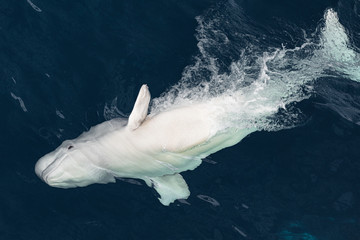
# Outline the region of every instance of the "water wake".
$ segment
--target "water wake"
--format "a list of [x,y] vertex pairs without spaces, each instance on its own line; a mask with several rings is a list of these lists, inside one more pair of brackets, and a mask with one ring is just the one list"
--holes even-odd
[[[244,16],[238,16],[227,19],[226,13],[221,15],[217,12],[211,12],[212,18],[208,19],[207,15],[197,18],[198,23],[197,34],[199,53],[195,58],[194,64],[185,68],[182,78],[178,83],[161,96],[152,101],[151,115],[167,109],[185,105],[207,102],[209,107],[217,110],[217,116],[211,116],[219,121],[217,132],[230,128],[255,128],[259,130],[277,130],[297,125],[301,119],[301,111],[293,107],[294,103],[301,101],[310,97],[313,92],[313,84],[316,79],[332,76],[339,76],[360,82],[360,55],[355,47],[351,46],[345,29],[340,23],[336,12],[332,9],[327,9],[315,33],[309,38],[304,30],[303,45],[293,48],[286,48],[284,42],[281,47],[275,48],[271,46],[264,50],[263,44],[252,28],[251,24],[244,26],[243,22],[247,21]],[[235,28],[234,24],[242,24],[242,32],[237,31],[239,27]],[[227,59],[232,59],[237,54],[238,60],[227,63]]]

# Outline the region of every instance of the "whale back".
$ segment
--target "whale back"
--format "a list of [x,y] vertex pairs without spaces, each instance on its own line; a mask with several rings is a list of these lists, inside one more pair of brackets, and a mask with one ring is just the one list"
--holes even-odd
[[207,108],[200,104],[192,107],[181,107],[163,112],[157,115],[148,117],[137,130],[132,133],[132,138],[136,139],[136,143],[139,148],[144,149],[149,148],[156,151],[168,151],[176,153],[179,153],[202,143],[211,137],[212,122]]

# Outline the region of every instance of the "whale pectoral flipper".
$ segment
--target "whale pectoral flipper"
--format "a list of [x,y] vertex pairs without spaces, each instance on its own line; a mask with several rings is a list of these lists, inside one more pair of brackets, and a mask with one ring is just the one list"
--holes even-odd
[[[178,199],[186,199],[189,197],[190,193],[189,189],[187,184],[183,178],[180,174],[174,174],[172,175],[166,175],[159,177],[150,178],[150,180],[153,186],[160,196],[159,200],[163,205],[167,206],[171,203]],[[150,185],[149,181],[146,181],[147,184]]]
[[130,130],[134,130],[138,128],[146,118],[148,111],[149,104],[151,96],[147,85],[145,83],[141,88],[139,92],[135,103],[132,111],[129,117],[128,121],[128,125],[127,125]]

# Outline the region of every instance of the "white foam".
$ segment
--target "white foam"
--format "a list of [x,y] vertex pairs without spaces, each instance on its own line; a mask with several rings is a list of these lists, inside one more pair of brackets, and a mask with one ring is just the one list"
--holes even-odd
[[29,0],[27,0],[27,1],[32,8],[36,11],[38,12],[42,12],[42,10],[31,1]]
[[356,51],[357,49],[353,46],[351,46],[346,30],[340,22],[337,13],[332,9],[328,9],[325,13],[324,17],[325,23],[321,31],[321,48],[314,54],[316,55],[314,60],[321,60],[328,65],[329,70],[335,70],[342,73],[347,75],[352,80],[360,82],[360,54]]
[[62,112],[57,109],[56,110],[56,115],[61,118],[64,119],[65,119],[65,117],[62,113]]
[[24,112],[27,112],[28,111],[25,105],[23,100],[19,97],[15,95],[15,94],[11,92],[11,97],[12,95],[13,99],[17,100],[19,102],[20,106]]
[[232,226],[234,230],[242,236],[246,238],[247,236],[247,234],[246,234],[242,231],[236,226],[232,225],[234,226]]
[[104,108],[103,112],[103,116],[105,120],[110,120],[114,118],[122,117],[126,117],[126,115],[120,111],[117,107],[117,97],[115,97],[112,101],[110,105],[107,103],[106,102]]
[[216,207],[221,205],[220,204],[216,199],[215,199],[206,195],[197,195],[198,198],[206,202],[207,202]]
[[241,206],[246,209],[249,209],[249,206],[245,205],[247,204],[242,203]]
[[[227,72],[220,71],[219,65],[216,54],[210,51],[221,52],[221,47],[229,43],[229,39],[219,27],[218,22],[225,22],[218,19],[206,20],[202,17],[196,17],[199,25],[197,32],[199,55],[195,57],[195,62],[184,69],[182,79],[168,91],[158,98],[153,100],[151,108],[152,114],[174,107],[202,102],[207,102],[209,108],[217,109],[218,115],[211,118],[217,119],[218,125],[216,131],[221,131],[227,128],[235,127],[241,129],[254,127],[260,130],[277,130],[294,126],[298,123],[301,112],[290,107],[292,103],[301,101],[311,96],[313,89],[312,85],[313,81],[325,76],[340,74],[345,75],[356,81],[360,81],[360,62],[359,54],[350,45],[348,37],[344,28],[340,23],[337,14],[331,9],[325,10],[323,25],[315,35],[313,39],[306,38],[303,44],[290,50],[283,46],[278,48],[270,48],[266,51],[261,50],[261,46],[245,46],[238,60],[231,63]],[[281,119],[273,119],[278,110],[282,109]]]

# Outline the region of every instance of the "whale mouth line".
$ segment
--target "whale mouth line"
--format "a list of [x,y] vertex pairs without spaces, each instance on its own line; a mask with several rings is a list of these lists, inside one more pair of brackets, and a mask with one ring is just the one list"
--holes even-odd
[[57,158],[48,165],[41,173],[41,179],[49,185],[48,178],[51,174],[52,173],[59,167],[65,158],[66,158],[67,154],[64,154],[61,158]]

